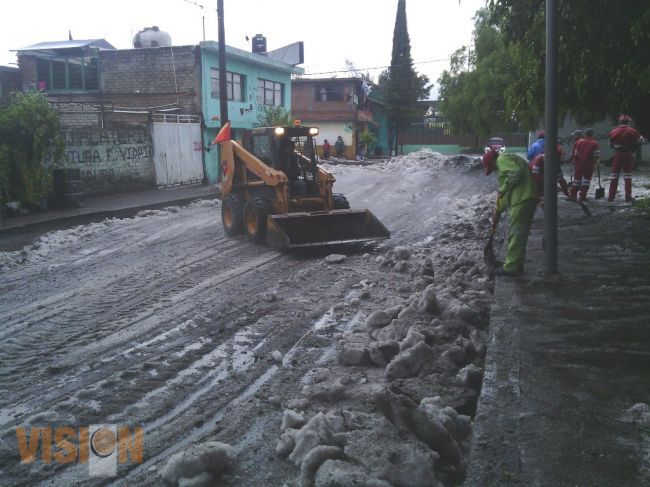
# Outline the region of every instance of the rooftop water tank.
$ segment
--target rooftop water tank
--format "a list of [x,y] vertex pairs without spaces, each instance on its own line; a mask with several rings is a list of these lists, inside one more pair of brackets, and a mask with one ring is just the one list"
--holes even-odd
[[252,39],[252,53],[266,54],[267,50],[266,38],[261,34],[256,34]]
[[171,46],[171,36],[166,32],[160,30],[158,26],[154,26],[150,27],[147,27],[137,33],[133,38],[133,44],[134,48],[166,47]]

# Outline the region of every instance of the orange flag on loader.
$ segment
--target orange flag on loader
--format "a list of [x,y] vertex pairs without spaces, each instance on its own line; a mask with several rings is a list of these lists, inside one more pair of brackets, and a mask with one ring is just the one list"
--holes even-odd
[[220,130],[219,132],[212,143],[212,145],[214,145],[220,142],[227,141],[232,139],[231,132],[231,125],[229,120]]

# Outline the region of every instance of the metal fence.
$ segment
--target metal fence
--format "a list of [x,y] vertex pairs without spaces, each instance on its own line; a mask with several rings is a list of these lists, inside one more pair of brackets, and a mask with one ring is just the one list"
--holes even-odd
[[[484,146],[487,138],[469,134],[452,134],[450,128],[447,123],[441,122],[435,122],[433,123],[415,123],[410,125],[403,130],[398,140],[398,144],[411,145],[457,145],[463,148],[475,148]],[[528,143],[528,133],[512,134],[501,134],[497,133],[490,136],[493,137],[502,137],[506,146],[521,147],[527,147]]]

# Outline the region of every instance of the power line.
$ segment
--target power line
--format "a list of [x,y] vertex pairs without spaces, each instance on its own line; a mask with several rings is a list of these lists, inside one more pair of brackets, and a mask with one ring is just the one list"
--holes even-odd
[[200,8],[203,9],[205,9],[217,11],[217,9],[215,8],[208,7],[200,3],[196,2],[192,0],[183,0],[184,2]]
[[[345,70],[337,70],[321,72],[311,73],[304,73],[303,76],[318,75],[326,74],[347,73],[351,70],[347,69]],[[444,59],[428,60],[430,61],[413,62],[413,64],[425,64],[441,62],[448,61],[452,58],[442,58]],[[371,67],[355,68],[359,71],[369,70],[384,69],[391,67],[389,66],[379,66],[375,67]]]

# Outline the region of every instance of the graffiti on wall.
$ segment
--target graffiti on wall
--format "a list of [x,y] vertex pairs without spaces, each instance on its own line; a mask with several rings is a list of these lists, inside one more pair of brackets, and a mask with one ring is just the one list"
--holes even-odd
[[[154,149],[149,131],[141,128],[132,129],[94,129],[68,130],[64,132],[65,147],[61,161],[66,168],[73,169],[79,169],[81,177],[88,189],[92,192],[101,192],[100,188],[109,189],[123,189],[122,186],[152,184],[155,180],[153,160]],[[53,162],[53,154],[47,154],[44,162],[50,166]]]

